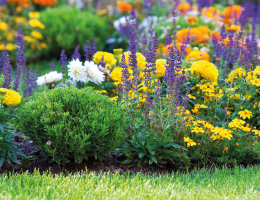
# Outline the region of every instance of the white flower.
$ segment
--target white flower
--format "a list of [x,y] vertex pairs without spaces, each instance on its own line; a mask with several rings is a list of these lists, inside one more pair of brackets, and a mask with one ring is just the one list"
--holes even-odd
[[187,16],[197,16],[201,13],[200,12],[196,10],[191,10],[193,11],[189,11],[187,12]]
[[136,21],[135,19],[131,19],[131,21],[129,16],[127,17],[124,16],[115,21],[113,23],[114,28],[118,31],[120,31],[120,25],[124,27],[128,26],[127,25],[127,24],[126,17],[127,19],[130,24],[130,25],[135,23]]
[[77,60],[72,60],[67,67],[69,68],[68,72],[68,76],[72,78],[74,82],[75,81],[80,81],[85,82],[89,79],[87,79],[87,74],[85,68],[79,60],[80,59],[75,59]]
[[105,76],[104,76],[103,72],[100,71],[97,66],[93,61],[86,61],[85,64],[84,64],[87,75],[91,81],[97,84],[99,84],[103,81],[104,81]]
[[210,49],[206,47],[202,47],[200,50],[200,51],[205,53],[209,53]]
[[37,81],[36,81],[38,85],[49,85],[54,84],[59,81],[63,79],[62,73],[57,73],[57,71],[51,71],[50,73],[43,75],[45,76],[38,77]]

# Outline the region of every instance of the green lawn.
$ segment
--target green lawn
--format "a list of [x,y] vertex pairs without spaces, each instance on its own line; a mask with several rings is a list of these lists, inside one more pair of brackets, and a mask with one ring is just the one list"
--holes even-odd
[[0,191],[0,199],[38,199],[125,199],[189,199],[238,199],[260,199],[260,175],[259,166],[245,168],[236,168],[233,170],[226,169],[220,170],[216,169],[211,173],[205,170],[195,171],[189,174],[178,173],[174,175],[160,175],[146,176],[142,174],[138,174],[134,176],[128,174],[124,175],[114,174],[103,174],[97,175],[92,173],[79,175],[80,174],[66,176],[62,175],[56,175],[53,179],[53,175],[41,175],[37,171],[33,176],[26,173],[22,175],[13,175],[9,178],[5,175],[0,176],[1,180]]

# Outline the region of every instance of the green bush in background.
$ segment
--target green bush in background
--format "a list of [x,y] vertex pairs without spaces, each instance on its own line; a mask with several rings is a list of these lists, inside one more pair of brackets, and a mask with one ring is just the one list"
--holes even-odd
[[91,88],[78,89],[73,86],[69,87],[59,88],[36,94],[29,98],[29,102],[23,105],[18,112],[18,122],[19,126],[38,146],[38,148],[58,164],[64,164],[73,159],[78,163],[89,157],[93,157],[99,159],[105,156],[111,151],[118,147],[125,138],[124,130],[127,119],[126,115],[121,108],[107,97],[96,92]]
[[82,48],[81,47],[81,51],[88,40],[92,41],[94,37],[96,37],[97,45],[98,50],[102,50],[105,44],[104,42],[107,38],[107,28],[106,19],[90,11],[81,11],[74,7],[65,6],[61,7],[49,8],[41,12],[40,21],[44,24],[46,28],[41,32],[45,39],[48,47],[42,50],[42,55],[46,59],[53,59],[54,57],[59,58],[61,50],[64,49],[69,57],[72,55],[76,45],[80,44]]

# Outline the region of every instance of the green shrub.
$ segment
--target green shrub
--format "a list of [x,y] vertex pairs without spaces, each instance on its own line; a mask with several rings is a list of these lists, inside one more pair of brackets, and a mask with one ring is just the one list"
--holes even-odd
[[101,158],[105,156],[111,151],[118,147],[124,139],[124,125],[127,121],[126,117],[119,106],[104,96],[96,92],[91,88],[78,89],[73,86],[62,88],[56,88],[47,92],[40,93],[33,95],[25,105],[19,109],[18,116],[18,123],[20,127],[38,146],[38,148],[58,164],[64,164],[68,162],[72,159],[79,163],[84,159],[90,157]]
[[102,18],[96,14],[95,14],[90,11],[81,11],[76,8],[65,6],[61,7],[50,8],[45,10],[41,12],[40,21],[45,25],[45,29],[41,31],[42,34],[46,40],[45,42],[48,44],[46,48],[42,50],[42,55],[46,58],[52,59],[54,57],[58,58],[62,49],[66,51],[67,55],[72,55],[76,45],[80,44],[82,48],[86,44],[87,40],[92,41],[95,36],[97,43],[97,49],[102,50],[105,44],[104,42],[107,38],[107,28],[106,21],[104,17]]

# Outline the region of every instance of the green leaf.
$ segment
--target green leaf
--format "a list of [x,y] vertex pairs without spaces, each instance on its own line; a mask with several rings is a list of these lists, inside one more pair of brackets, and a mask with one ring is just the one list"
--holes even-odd
[[145,154],[146,153],[143,152],[139,153],[139,158],[142,158]]

